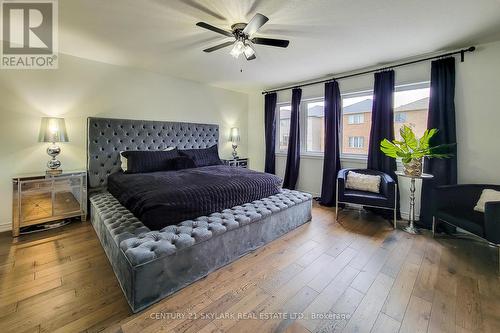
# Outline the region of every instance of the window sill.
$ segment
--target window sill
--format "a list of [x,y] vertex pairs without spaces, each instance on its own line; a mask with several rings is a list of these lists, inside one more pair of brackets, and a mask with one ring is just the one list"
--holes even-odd
[[[355,156],[349,155],[351,156],[341,156],[341,161],[348,162],[362,163],[366,163],[367,161],[367,157],[365,156]],[[321,154],[309,153],[302,153],[301,152],[300,157],[304,159],[308,159],[323,160],[325,155]],[[286,158],[287,154],[288,153],[282,152],[276,152],[275,157]]]
[[[341,162],[356,163],[367,163],[367,156],[361,156],[345,155],[340,158]],[[301,153],[300,155],[301,159],[323,160],[325,155],[321,154],[307,153]],[[274,154],[276,157],[285,158],[286,158],[287,154],[288,153],[282,152],[278,152]],[[400,159],[396,160],[397,170],[403,170],[403,165]]]

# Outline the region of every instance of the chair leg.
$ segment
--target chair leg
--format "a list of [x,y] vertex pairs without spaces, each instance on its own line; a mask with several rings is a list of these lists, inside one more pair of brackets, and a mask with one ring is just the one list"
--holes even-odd
[[395,186],[394,184],[395,188],[394,190],[395,192],[394,209],[394,229],[397,229],[397,205],[398,191],[398,187],[396,183]]
[[432,233],[433,237],[435,237],[436,221],[436,219],[433,215],[432,224]]
[[339,196],[338,189],[338,180],[337,178],[336,185],[336,194],[335,203],[336,201],[335,210],[335,222],[338,222],[338,194]]
[[498,253],[498,272],[497,272],[500,277],[500,245],[497,245]]

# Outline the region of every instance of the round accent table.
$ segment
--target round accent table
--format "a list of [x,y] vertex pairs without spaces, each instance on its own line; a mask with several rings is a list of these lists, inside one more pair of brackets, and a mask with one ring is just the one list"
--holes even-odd
[[402,177],[410,178],[410,197],[409,195],[410,200],[409,221],[407,226],[403,228],[404,231],[413,234],[418,234],[419,230],[414,226],[415,216],[415,189],[416,191],[415,182],[416,179],[430,179],[434,177],[433,175],[429,174],[423,173],[419,176],[406,175],[403,171],[396,171],[395,174]]

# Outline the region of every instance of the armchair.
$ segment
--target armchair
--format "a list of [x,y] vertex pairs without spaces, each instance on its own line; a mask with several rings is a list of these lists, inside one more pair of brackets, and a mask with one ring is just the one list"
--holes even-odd
[[[349,204],[347,203],[362,205],[364,206],[392,210],[394,214],[394,221],[393,225],[396,229],[397,215],[397,185],[391,176],[380,171],[365,169],[343,169],[339,171],[337,178],[337,189],[336,212],[335,219],[337,220],[339,204]],[[371,175],[376,175],[381,176],[380,193],[367,192],[363,191],[348,189],[345,188],[348,171]]]
[[475,211],[474,207],[479,199],[484,189],[491,189],[500,191],[500,185],[468,184],[462,184],[460,185],[450,185],[435,187],[433,195],[434,200],[432,209],[433,213],[433,219],[432,230],[434,236],[437,224],[441,221],[465,230],[488,241],[491,244],[499,247],[499,260],[500,258],[500,201],[486,203],[484,213]]

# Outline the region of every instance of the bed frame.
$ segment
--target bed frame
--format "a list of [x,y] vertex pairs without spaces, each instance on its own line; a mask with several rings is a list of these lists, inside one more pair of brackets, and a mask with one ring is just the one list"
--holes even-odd
[[120,152],[126,150],[156,150],[174,147],[181,149],[206,148],[218,143],[219,132],[218,125],[100,118],[88,118],[87,157],[91,222],[107,255],[132,311],[137,312],[201,278],[213,271],[258,248],[311,220],[312,197],[308,194],[296,191],[284,190],[276,195],[166,227],[155,232],[148,228],[106,191],[107,176],[120,170]]

